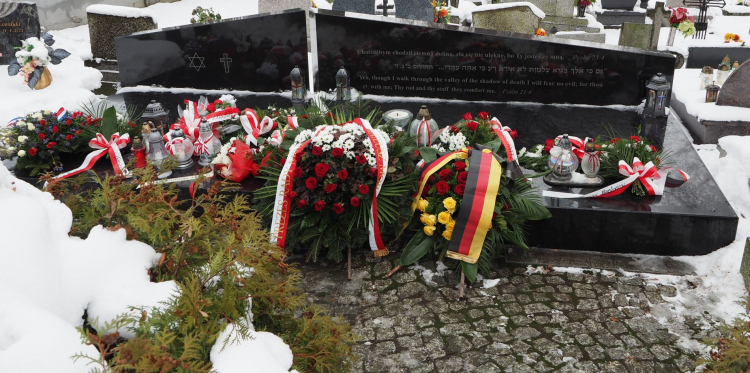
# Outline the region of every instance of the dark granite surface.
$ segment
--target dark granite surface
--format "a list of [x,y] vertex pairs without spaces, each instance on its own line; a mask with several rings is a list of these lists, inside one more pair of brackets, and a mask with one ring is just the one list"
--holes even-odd
[[305,11],[291,10],[284,12],[229,19],[213,23],[183,26],[139,33],[115,39],[120,70],[120,78],[123,86],[146,85],[159,85],[165,87],[186,87],[202,89],[234,89],[264,92],[290,89],[289,74],[296,64],[307,71],[307,36]]
[[[729,55],[732,62],[737,61],[741,64],[750,59],[750,46],[742,47],[728,47],[718,46],[716,47],[691,47],[688,49],[687,68],[697,68],[699,69],[705,66],[710,66],[715,69],[722,61],[725,55]],[[741,34],[740,34],[743,38],[747,38]]]
[[315,16],[317,47],[316,87],[327,91],[335,86],[334,74],[342,64],[349,71],[352,87],[369,94],[389,96],[412,96],[467,100],[540,102],[545,103],[581,103],[597,105],[621,104],[637,106],[645,96],[645,81],[660,71],[672,82],[675,58],[668,54],[631,48],[576,41],[548,41],[534,36],[395,19],[320,10]]
[[[723,106],[730,106],[750,108],[750,59],[742,64],[732,72],[724,83],[720,90],[716,105]],[[750,122],[750,117],[746,119]]]
[[0,65],[7,65],[15,56],[16,50],[13,48],[22,46],[22,41],[30,37],[39,37],[40,33],[40,23],[36,4],[28,2],[0,2]]

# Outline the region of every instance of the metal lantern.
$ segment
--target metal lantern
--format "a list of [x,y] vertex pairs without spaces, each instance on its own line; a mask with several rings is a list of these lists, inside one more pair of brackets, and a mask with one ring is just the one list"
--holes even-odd
[[718,85],[723,85],[729,75],[729,71],[730,69],[729,65],[724,64],[720,64],[718,69],[717,72],[716,83],[718,83]]
[[715,84],[711,84],[706,87],[706,97],[705,101],[706,103],[715,102],[717,101],[719,90],[720,92],[720,87]]
[[704,90],[707,86],[712,84],[713,80],[713,68],[709,66],[704,66],[701,72],[700,77],[700,90]]
[[301,71],[298,66],[294,66],[296,67],[291,71],[290,76],[291,85],[292,93],[292,101],[293,105],[299,107],[303,106],[306,100],[306,95],[307,91],[305,83]]
[[171,139],[167,144],[166,148],[170,154],[175,156],[178,164],[175,168],[182,169],[187,169],[193,167],[194,163],[192,159],[194,151],[194,145],[186,136],[182,130],[178,128],[171,132]]
[[666,100],[669,96],[671,87],[670,83],[665,79],[661,73],[659,73],[651,79],[646,86],[647,94],[646,104],[643,113],[645,116],[658,117],[666,117]]
[[426,105],[422,105],[416,117],[412,122],[409,129],[410,135],[417,138],[417,146],[430,146],[433,135],[439,130],[437,122],[432,117]]
[[148,122],[152,122],[154,126],[158,129],[161,134],[164,135],[166,129],[169,125],[169,111],[164,109],[164,107],[160,103],[155,100],[151,100],[144,111],[140,119],[142,125]]
[[351,99],[350,78],[345,68],[341,67],[336,75],[336,102],[349,102]]

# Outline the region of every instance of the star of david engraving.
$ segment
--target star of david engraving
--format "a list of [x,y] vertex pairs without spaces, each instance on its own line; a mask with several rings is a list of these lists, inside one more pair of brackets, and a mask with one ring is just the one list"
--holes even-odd
[[[194,68],[199,72],[201,68],[206,68],[206,67],[203,62],[205,58],[204,57],[200,57],[196,52],[193,57],[188,57],[189,61],[190,59],[190,63],[189,68]],[[197,59],[199,64],[197,65],[196,66],[195,60]]]

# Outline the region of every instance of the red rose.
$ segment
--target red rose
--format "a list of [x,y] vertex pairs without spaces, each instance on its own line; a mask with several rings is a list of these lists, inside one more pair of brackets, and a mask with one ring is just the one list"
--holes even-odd
[[189,102],[188,98],[187,100],[186,98],[184,101],[184,104],[188,104]]
[[341,214],[344,210],[344,208],[342,204],[340,203],[336,203],[333,205],[333,209],[336,214]]
[[67,136],[66,134],[65,140],[70,141],[73,137],[73,135],[69,134]]
[[56,142],[49,142],[48,144],[47,142],[47,147],[48,149],[52,149],[56,144]]
[[452,175],[452,171],[451,170],[446,168],[447,169],[444,169],[439,172],[439,176],[442,180],[446,180],[450,179]]
[[332,156],[335,157],[342,157],[344,154],[344,149],[340,148],[333,148],[331,152]]
[[546,141],[545,139],[545,144],[544,151],[545,153],[549,153],[549,152],[554,145],[554,139],[547,139]]
[[432,174],[434,175],[432,175],[428,178],[428,182],[431,183],[433,183],[438,180],[437,179],[436,175]]
[[72,119],[67,119],[66,121],[66,125],[71,125],[72,123]]
[[29,149],[29,153],[31,156],[35,156],[37,153],[37,152],[36,148],[31,148]]
[[367,185],[363,184],[359,185],[359,189],[358,187],[360,193],[365,195],[369,193],[369,187]]
[[328,183],[330,184],[326,184],[325,188],[324,188],[327,193],[331,193],[335,191],[336,189],[336,185],[332,183]]
[[281,166],[284,166],[286,161],[286,158],[281,158],[280,163]]
[[373,178],[377,178],[377,176],[378,170],[375,168],[370,168],[370,173]]
[[81,130],[76,130],[75,133],[77,135],[81,133]]
[[465,189],[465,184],[459,184],[455,186],[454,191],[457,195],[462,196],[464,195]]
[[463,115],[463,119],[468,121],[472,119],[472,114],[469,112],[467,112]]
[[454,164],[454,168],[458,173],[466,168],[466,163],[462,161],[456,161]]
[[298,208],[302,208],[306,206],[307,206],[307,201],[303,199],[299,199],[296,204]]
[[346,170],[340,170],[338,173],[338,178],[341,180],[346,180],[348,177],[348,171]]
[[510,133],[511,138],[515,140],[516,138],[517,140],[517,131],[515,130],[511,130]]
[[219,99],[218,99],[213,103],[216,105],[221,105],[224,103]]
[[298,178],[302,176],[303,175],[303,171],[301,167],[295,167],[293,171],[291,173],[293,178]]
[[45,134],[43,133],[39,133],[38,136],[39,140],[44,140],[45,138]]
[[306,187],[309,189],[315,189],[318,183],[317,179],[313,177],[309,177],[306,181]]
[[323,152],[321,147],[315,146],[313,146],[312,150],[312,154],[316,156],[321,156]]
[[485,120],[488,119],[489,113],[485,111],[478,113],[478,118]]
[[449,191],[450,189],[449,185],[444,181],[443,182],[442,180],[435,184],[435,185],[438,194],[443,195]]
[[630,136],[629,140],[632,141],[636,142],[640,142],[641,140],[642,139],[638,136]]
[[474,121],[471,121],[467,123],[467,127],[472,131],[476,131],[477,127],[478,127],[478,123]]
[[52,132],[56,134],[56,132],[57,134],[59,130],[58,126],[55,125],[54,127],[53,125]]
[[460,132],[460,128],[457,126],[454,125],[450,126],[450,131],[454,133],[456,133]]
[[216,111],[216,107],[214,103],[209,103],[211,104],[208,104],[206,109],[211,112],[212,112]]
[[290,199],[292,199],[296,198],[297,194],[295,191],[292,191],[288,193],[287,196]]
[[314,203],[314,207],[316,211],[320,211],[326,206],[325,201],[321,200],[319,200]]
[[44,120],[40,120],[39,124],[42,126],[45,126],[46,125],[46,121]]
[[466,183],[468,176],[468,172],[464,171],[459,173],[457,179],[459,184],[466,184]]
[[359,207],[360,205],[360,199],[357,197],[352,197],[350,201],[351,205],[354,207]]
[[320,163],[316,164],[315,169],[316,176],[321,177],[321,178],[325,176],[329,170],[330,168],[328,164],[324,163]]
[[614,138],[610,139],[609,143],[611,144],[615,144],[619,143],[620,139],[621,138]]
[[356,158],[357,163],[361,164],[359,165],[365,165],[363,164],[367,163],[367,158],[363,155],[357,155]]
[[428,197],[429,193],[429,192],[432,188],[432,186],[430,185],[426,185],[422,191],[421,197],[425,197],[424,198]]
[[656,147],[652,145],[650,147],[652,151],[652,152],[656,152],[658,151]]

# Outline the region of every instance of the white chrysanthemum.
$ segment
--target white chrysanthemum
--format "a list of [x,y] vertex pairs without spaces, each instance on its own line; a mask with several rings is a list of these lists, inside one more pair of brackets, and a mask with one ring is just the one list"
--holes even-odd
[[347,151],[348,150],[352,149],[355,145],[354,141],[353,141],[350,139],[349,139],[344,142],[344,147]]
[[375,166],[377,165],[377,161],[375,157],[372,157],[368,159],[368,161],[369,165],[374,167]]
[[439,150],[440,146],[438,144],[434,144],[430,146],[432,147],[432,148],[436,150]]
[[355,158],[355,156],[354,152],[350,151],[346,151],[345,154],[348,159],[350,159],[350,160]]
[[440,147],[439,150],[441,152],[446,152],[446,149],[442,147]]
[[325,152],[327,152],[331,150],[331,146],[327,144],[326,144],[322,146],[322,150]]

